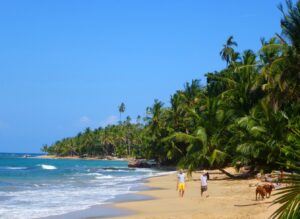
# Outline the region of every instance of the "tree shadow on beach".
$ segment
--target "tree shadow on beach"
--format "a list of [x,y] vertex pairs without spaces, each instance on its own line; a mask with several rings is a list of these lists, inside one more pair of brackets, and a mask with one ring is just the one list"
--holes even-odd
[[237,204],[233,206],[238,207],[244,207],[253,206],[267,204],[271,204],[272,202],[273,201],[263,202],[258,202],[255,200],[252,201],[256,201],[256,203],[246,204]]

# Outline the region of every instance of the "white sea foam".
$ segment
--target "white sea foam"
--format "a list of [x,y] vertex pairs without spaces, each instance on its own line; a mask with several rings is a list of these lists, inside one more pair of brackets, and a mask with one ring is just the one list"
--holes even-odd
[[57,167],[50,165],[42,164],[40,165],[42,169],[49,170],[53,170],[57,169]]
[[[79,168],[79,172],[71,172],[75,169],[69,169],[63,175],[57,175],[61,171],[42,171],[45,170],[54,170],[58,167],[48,164],[42,163],[33,165],[38,166],[42,174],[49,174],[50,178],[46,178],[41,181],[31,181],[32,189],[12,190],[0,190],[0,196],[9,196],[10,198],[1,201],[0,218],[9,219],[37,218],[62,214],[74,211],[85,209],[93,205],[102,204],[107,203],[111,199],[118,195],[126,194],[130,193],[132,188],[137,188],[141,185],[143,181],[138,181],[152,176],[170,174],[167,172],[162,172],[151,169],[137,169],[131,170],[121,169],[122,172],[107,171],[97,168],[91,168],[86,170],[86,172]],[[62,166],[59,166],[59,170],[64,170]],[[37,169],[32,168],[34,172]]]
[[26,167],[15,167],[10,166],[6,167],[3,167],[3,169],[12,170],[24,170],[28,168]]
[[113,176],[109,175],[105,175],[101,176],[97,176],[94,178],[99,179],[110,179],[115,178]]
[[129,170],[125,169],[105,169],[105,172],[124,172],[133,171],[131,170],[127,169]]
[[92,176],[103,176],[103,174],[99,173],[89,173],[85,175]]
[[[3,204],[4,208],[0,207],[0,218],[10,219],[37,218],[44,216],[57,215],[79,210],[85,209],[92,205],[101,204],[105,203],[109,199],[113,199],[116,195],[125,194],[129,192],[127,188],[123,188],[123,186],[116,186],[116,184],[112,184],[108,190],[104,185],[99,183],[94,187],[90,187],[78,189],[77,187],[71,187],[63,186],[56,188],[42,188],[38,190],[31,190],[12,192],[4,192],[4,194],[12,197],[11,199],[5,200]],[[45,197],[47,197],[47,201],[45,201]]]

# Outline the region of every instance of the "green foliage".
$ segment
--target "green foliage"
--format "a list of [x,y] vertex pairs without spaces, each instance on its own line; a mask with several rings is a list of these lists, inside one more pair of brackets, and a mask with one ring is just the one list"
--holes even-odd
[[275,195],[279,197],[273,202],[273,206],[275,204],[280,204],[280,207],[273,213],[272,218],[291,218],[293,219],[300,218],[300,177],[299,173],[294,175],[288,176],[283,180],[283,183],[289,184],[287,185],[289,186],[278,189],[279,192]]
[[49,153],[61,156],[71,156],[75,155],[82,156],[100,157],[107,156],[115,156],[122,157],[133,156],[138,157],[143,156],[143,139],[145,134],[143,125],[139,123],[137,124],[133,124],[128,120],[122,124],[116,125],[111,125],[104,128],[100,128],[93,130],[87,128],[83,133],[79,133],[76,137],[70,138],[66,138],[56,142],[52,146],[44,147],[43,148],[44,151]]

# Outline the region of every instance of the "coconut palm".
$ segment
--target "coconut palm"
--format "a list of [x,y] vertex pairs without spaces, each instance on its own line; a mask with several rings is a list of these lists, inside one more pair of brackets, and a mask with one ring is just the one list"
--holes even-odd
[[285,140],[285,144],[281,149],[285,156],[282,163],[285,167],[291,171],[295,171],[293,175],[288,175],[283,178],[283,183],[285,183],[289,186],[283,187],[279,189],[279,193],[275,194],[279,197],[273,201],[273,205],[276,204],[280,204],[280,207],[276,210],[272,216],[274,218],[300,218],[300,173],[299,175],[300,169],[300,137],[300,116],[296,114],[296,115],[291,118],[287,117],[288,123],[288,128],[289,130]]
[[278,6],[284,16],[281,20],[282,34],[284,36],[277,35],[268,42],[264,42],[260,52],[264,65],[262,68],[262,74],[266,80],[266,81],[262,88],[266,91],[268,100],[272,106],[274,111],[277,112],[280,108],[290,104],[295,101],[300,102],[300,78],[299,76],[300,66],[300,5],[299,0],[295,5],[289,0],[286,1],[287,7],[287,12],[285,12],[282,5]]
[[280,218],[284,219],[288,218],[295,219],[300,218],[300,174],[296,174],[291,176],[286,176],[286,177],[283,182],[283,183],[287,183],[289,186],[278,189],[279,192],[275,195],[280,197],[274,200],[273,204],[280,204],[280,207],[273,213],[271,217],[274,218]]
[[282,4],[279,5],[279,9],[282,13],[283,14],[283,18],[281,20],[281,26],[283,35],[287,37],[296,49],[299,55],[300,51],[300,3],[298,0],[295,6],[291,0],[286,0],[287,10],[287,12],[284,11],[284,8]]
[[229,66],[234,62],[239,59],[239,53],[238,53],[234,51],[234,47],[236,47],[239,45],[233,40],[233,36],[230,36],[227,40],[225,44],[224,43],[223,48],[220,52],[220,55],[222,59],[222,60],[226,61],[227,66]]
[[167,117],[168,113],[166,109],[163,108],[163,104],[161,101],[155,100],[153,106],[147,108],[147,115],[146,120],[147,124],[145,128],[148,135],[147,144],[146,142],[147,152],[147,157],[151,157],[156,159],[160,162],[164,162],[166,159],[164,150],[165,150],[161,141],[164,137],[166,137],[168,133],[167,122]]
[[181,159],[179,163],[180,166],[188,168],[190,172],[202,166],[217,166],[225,160],[227,154],[224,151],[222,147],[224,138],[221,138],[226,130],[224,128],[224,123],[226,123],[226,114],[221,107],[220,101],[216,98],[203,98],[202,96],[201,103],[195,110],[189,110],[189,115],[195,122],[196,129],[191,133],[180,132],[176,132],[164,138],[162,142],[166,144],[168,158],[171,159],[175,156],[181,155]]
[[[262,94],[261,94],[260,89],[258,83],[258,78],[259,74],[256,62],[256,56],[252,50],[246,50],[242,56],[241,62],[236,63],[236,69],[227,69],[223,71],[215,73],[211,73],[207,75],[208,81],[209,93],[214,93],[215,96],[220,96],[223,100],[227,102],[227,107],[235,110],[237,115],[241,116],[249,113],[250,109],[256,104]],[[215,91],[217,88],[217,92]]]
[[121,106],[118,106],[118,108],[120,115],[120,124],[122,120],[122,118],[121,116],[123,115],[121,114],[125,112],[125,104],[123,102],[119,105]]

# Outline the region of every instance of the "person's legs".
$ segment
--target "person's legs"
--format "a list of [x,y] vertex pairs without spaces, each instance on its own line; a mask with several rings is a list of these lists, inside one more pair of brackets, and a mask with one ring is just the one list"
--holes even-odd
[[202,198],[203,194],[206,194],[206,197],[210,196],[207,194],[207,186],[201,186],[201,196]]
[[179,186],[179,190],[178,188],[179,192],[179,196],[182,197],[183,197],[184,193],[184,188],[185,190],[184,185],[185,184],[180,183]]
[[183,197],[185,189],[185,186],[183,182],[181,185],[181,197]]
[[205,192],[206,197],[209,197],[207,190],[208,190],[207,186],[206,185]]

